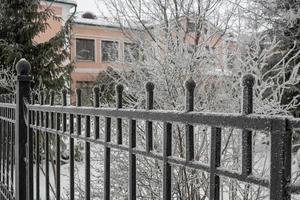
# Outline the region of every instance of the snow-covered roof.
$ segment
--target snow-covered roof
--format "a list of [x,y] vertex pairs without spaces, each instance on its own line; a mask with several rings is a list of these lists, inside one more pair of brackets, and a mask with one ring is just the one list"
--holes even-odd
[[76,16],[75,19],[75,23],[80,24],[86,25],[99,26],[103,26],[116,28],[120,28],[120,24],[111,22],[108,20],[104,18],[98,17],[94,18],[96,19],[84,18],[80,15],[81,16]]

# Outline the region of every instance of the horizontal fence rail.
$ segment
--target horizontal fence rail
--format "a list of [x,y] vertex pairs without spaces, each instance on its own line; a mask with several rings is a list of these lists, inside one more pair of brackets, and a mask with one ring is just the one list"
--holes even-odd
[[[248,75],[243,78],[242,112],[238,114],[230,113],[207,113],[194,111],[194,98],[195,82],[190,78],[186,83],[186,102],[184,111],[178,111],[154,110],[154,83],[146,83],[145,95],[146,99],[145,109],[125,109],[123,103],[123,85],[116,85],[116,108],[103,108],[100,104],[100,90],[96,87],[93,92],[93,107],[82,107],[81,89],[76,89],[76,106],[67,105],[67,91],[63,90],[59,97],[62,105],[54,105],[55,93],[51,92],[30,93],[28,85],[17,87],[16,102],[13,95],[0,97],[0,165],[1,195],[2,199],[35,199],[61,199],[61,141],[63,137],[69,138],[69,196],[70,200],[75,200],[75,156],[74,141],[79,140],[84,142],[85,153],[84,157],[85,169],[84,199],[88,200],[92,199],[91,188],[91,144],[103,146],[104,150],[103,159],[104,164],[103,189],[104,199],[111,199],[111,162],[112,150],[120,150],[128,154],[128,200],[137,199],[137,156],[154,159],[162,163],[162,199],[166,200],[173,199],[172,187],[172,171],[176,166],[203,171],[209,174],[209,199],[214,200],[220,199],[221,176],[247,183],[269,188],[270,200],[291,200],[291,193],[300,193],[300,186],[291,184],[291,142],[292,130],[300,128],[300,121],[286,116],[273,116],[253,114],[253,90],[254,80],[252,76]],[[242,146],[241,171],[232,171],[221,165],[221,153],[222,131],[227,127],[241,129]],[[270,133],[270,174],[269,179],[253,175],[253,147],[252,134],[256,131]],[[197,125],[210,126],[210,163],[204,163],[195,159],[195,135],[194,130]],[[183,124],[185,128],[185,158],[174,155],[172,149],[172,136],[175,123]],[[153,136],[153,122],[161,122],[163,126],[161,153],[154,151]],[[17,66],[19,83],[30,83],[30,65],[25,60],[21,60]],[[137,121],[145,123],[145,147],[137,147]],[[55,171],[55,188],[50,187],[49,153],[54,149]],[[41,149],[43,149],[45,164],[44,173],[45,183],[41,184]],[[100,118],[104,119],[104,126],[103,139],[101,139]],[[112,141],[112,130],[116,130],[116,142]],[[128,130],[124,130],[122,126],[124,122],[128,122]],[[124,141],[124,136],[128,136],[128,145]],[[45,185],[44,193],[41,193],[41,185]],[[25,172],[25,183],[20,174]],[[26,167],[22,164],[21,159],[26,160]],[[116,124],[112,124],[112,120],[116,120]],[[20,152],[27,152],[26,155]]]

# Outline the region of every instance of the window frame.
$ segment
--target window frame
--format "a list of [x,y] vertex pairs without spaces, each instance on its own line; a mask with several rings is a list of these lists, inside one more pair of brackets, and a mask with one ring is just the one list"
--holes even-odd
[[[120,52],[121,54],[120,49],[120,43],[122,43],[118,40],[108,39],[101,39],[100,42],[100,49],[101,63],[111,63],[120,61],[121,56]],[[114,60],[108,60],[104,61],[103,58],[103,54],[104,56],[103,52],[104,52],[102,47],[103,43],[104,42],[109,42],[116,43],[117,45],[117,58]]]
[[[83,62],[91,62],[95,63],[96,61],[96,39],[94,38],[88,38],[80,37],[76,37],[75,40],[75,55],[76,61]],[[94,47],[94,52],[93,59],[89,60],[90,59],[84,60],[86,59],[79,59],[77,55],[78,46],[77,44],[77,40],[89,40],[94,42],[93,49]]]

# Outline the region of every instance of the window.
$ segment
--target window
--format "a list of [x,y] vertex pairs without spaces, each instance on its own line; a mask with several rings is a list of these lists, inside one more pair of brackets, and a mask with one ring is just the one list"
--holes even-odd
[[139,48],[137,44],[133,43],[124,43],[124,56],[125,62],[130,62],[139,60],[140,53],[139,52]]
[[197,31],[196,30],[196,24],[193,22],[188,22],[187,25],[187,31],[188,33],[193,32]]
[[76,39],[76,56],[78,60],[81,60],[94,61],[95,57],[95,49],[94,40],[90,39]]
[[112,41],[103,41],[101,42],[102,56],[102,62],[108,62],[117,61],[118,59],[118,42]]

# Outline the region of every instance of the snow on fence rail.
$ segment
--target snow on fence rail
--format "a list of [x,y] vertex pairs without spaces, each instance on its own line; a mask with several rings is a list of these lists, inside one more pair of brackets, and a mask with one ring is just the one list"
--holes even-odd
[[[172,183],[171,172],[173,166],[180,166],[204,171],[210,174],[209,189],[209,199],[214,200],[220,199],[220,177],[224,176],[244,182],[270,188],[270,200],[291,200],[291,193],[300,193],[300,187],[296,185],[291,185],[291,138],[292,130],[300,127],[300,121],[286,116],[269,116],[252,114],[253,108],[252,96],[254,80],[252,76],[248,75],[243,78],[243,101],[241,114],[208,113],[194,112],[194,93],[195,83],[191,79],[186,82],[186,108],[185,112],[173,111],[163,111],[153,110],[154,98],[154,86],[151,82],[146,84],[146,109],[122,109],[122,94],[123,88],[120,84],[116,88],[116,108],[101,108],[99,101],[99,88],[94,88],[94,107],[81,107],[81,91],[76,89],[77,99],[77,106],[67,106],[66,90],[62,91],[62,106],[54,105],[54,91],[50,96],[50,103],[46,105],[43,91],[40,95],[39,102],[35,102],[35,95],[30,93],[30,64],[22,58],[17,65],[17,88],[16,95],[0,95],[0,104],[0,199],[7,199],[26,200],[39,199],[43,195],[43,199],[50,199],[49,162],[49,137],[55,137],[55,164],[56,172],[55,197],[59,200],[61,196],[60,174],[61,136],[69,137],[70,179],[69,183],[70,189],[70,199],[74,200],[75,196],[74,179],[74,138],[85,142],[85,200],[91,199],[90,144],[96,144],[104,146],[104,199],[110,199],[110,184],[111,150],[116,149],[128,152],[128,199],[132,200],[137,198],[136,156],[141,156],[156,159],[163,163],[163,200],[172,199]],[[223,127],[230,127],[242,129],[242,165],[241,172],[231,171],[221,166],[221,136]],[[252,131],[258,131],[269,132],[271,138],[270,149],[270,178],[266,179],[252,175]],[[210,156],[210,164],[205,164],[195,160],[194,155],[194,125],[203,124],[211,127]],[[176,122],[185,124],[186,158],[180,158],[172,155],[172,125]],[[159,153],[153,151],[153,121],[163,122],[163,152]],[[43,135],[45,139],[45,194],[40,194],[40,139]],[[145,121],[145,127],[146,145],[144,149],[137,148],[136,141],[136,132],[137,120]],[[102,141],[99,136],[99,117],[105,117],[105,137]],[[123,143],[124,131],[121,124],[126,119],[129,123],[128,133],[129,145]],[[116,127],[117,133],[117,143],[111,141],[112,119],[117,119]],[[86,128],[82,131],[82,124]]]

